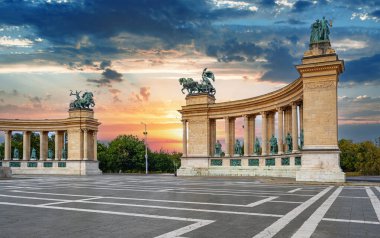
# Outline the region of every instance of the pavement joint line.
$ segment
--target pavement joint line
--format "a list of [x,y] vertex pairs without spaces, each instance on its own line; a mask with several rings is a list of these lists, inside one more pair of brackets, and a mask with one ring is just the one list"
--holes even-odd
[[[79,196],[84,197],[90,197],[86,199],[80,199],[77,201],[83,201],[95,199],[114,199],[125,200],[146,201],[157,202],[176,203],[189,204],[210,205],[224,206],[241,207],[249,207],[250,204],[246,205],[236,204],[216,203],[200,202],[182,201],[174,200],[168,200],[152,199],[136,198],[124,197],[104,196],[79,195],[75,194],[54,193],[45,193],[26,191],[25,192],[17,190],[11,191],[13,192],[24,193],[35,194],[45,195],[66,196],[71,196],[75,197]],[[271,198],[270,200],[277,198],[278,197],[268,197]],[[259,202],[262,201],[267,199],[268,198],[261,200],[257,201]]]
[[[195,190],[193,189],[186,189],[186,191],[175,191],[180,189],[178,189],[174,190],[168,190],[165,192],[180,193],[201,194],[217,195],[236,196],[250,196],[265,197],[269,197],[270,195],[287,196],[294,196],[311,197],[315,195],[296,194],[280,193],[272,192],[274,193],[251,193],[241,194],[243,193],[236,194],[236,191],[231,191],[231,193],[215,193],[195,192],[191,192]],[[95,189],[102,190],[127,191],[132,191],[151,192],[161,192],[162,190],[139,189],[125,188],[116,188],[88,186],[79,186],[75,185],[77,186],[66,186],[69,188],[82,188]]]
[[380,225],[380,222],[368,221],[361,220],[357,220],[341,219],[328,218],[324,218],[321,220],[326,221],[341,222],[352,223],[369,224],[371,224]]
[[279,197],[274,196],[273,197],[269,197],[265,199],[260,200],[246,205],[248,207],[254,207],[262,204],[275,199]]
[[231,214],[238,215],[256,216],[277,217],[283,217],[283,215],[275,214],[258,213],[252,212],[243,212],[231,211],[221,210],[201,209],[192,208],[174,207],[160,206],[152,205],[140,204],[120,203],[105,202],[89,201],[74,200],[71,202],[79,203],[94,204],[109,205],[122,206],[135,207],[152,208],[170,210],[174,210],[193,211],[211,213]]
[[370,187],[366,187],[366,191],[369,197],[376,214],[379,221],[380,223],[380,202],[376,195],[374,193],[371,189]]
[[302,225],[292,237],[293,238],[298,238],[311,237],[318,225],[332,205],[336,199],[343,189],[343,186],[337,188],[325,201],[305,222]]
[[354,196],[337,196],[340,198],[346,198],[361,199],[369,199],[369,197]]
[[27,199],[38,200],[53,201],[64,202],[71,201],[75,201],[73,200],[57,199],[52,198],[34,197],[18,196],[12,195],[0,194],[0,197],[4,197],[17,198]]
[[38,205],[42,206],[46,206],[55,205],[69,203],[74,201],[63,201],[61,202],[56,202],[41,204]]
[[131,213],[111,211],[98,210],[94,209],[86,209],[76,208],[64,207],[48,206],[40,205],[24,204],[18,203],[0,202],[0,205],[19,206],[24,207],[41,208],[46,209],[61,210],[81,212],[95,213],[104,214],[108,214],[124,216],[141,217],[145,218],[162,219],[180,221],[191,222],[195,222],[195,224],[189,225],[168,233],[155,237],[158,238],[174,238],[181,235],[212,223],[216,220],[208,220],[198,219],[179,217],[164,216],[147,214]]
[[182,235],[191,231],[195,230],[199,228],[210,224],[214,222],[215,221],[209,221],[205,220],[207,221],[202,221],[186,226],[170,232],[154,237],[157,238],[180,238],[180,235]]
[[304,202],[290,201],[277,200],[275,201],[269,201],[267,202],[281,203],[287,203],[296,204],[300,204]]
[[313,204],[327,193],[333,188],[333,186],[329,186],[319,193],[305,202],[295,208],[279,219],[262,231],[254,236],[254,238],[270,238],[274,236],[287,225],[304,211]]
[[302,189],[303,188],[297,188],[292,190],[291,190],[286,193],[294,193]]

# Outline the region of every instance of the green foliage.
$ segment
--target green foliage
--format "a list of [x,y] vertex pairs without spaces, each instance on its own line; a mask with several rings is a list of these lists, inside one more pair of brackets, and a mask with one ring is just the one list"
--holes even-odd
[[375,146],[374,142],[368,141],[358,143],[354,143],[350,140],[342,139],[339,142],[339,147],[341,151],[340,160],[342,169],[346,172],[359,172],[364,175],[380,175],[380,148]]
[[[97,149],[98,147],[98,152],[99,168],[104,172],[145,172],[145,145],[143,140],[139,140],[136,136],[128,135],[120,135],[107,145],[98,142]],[[180,158],[182,154],[178,153],[167,153],[162,150],[158,152],[152,152],[148,149],[148,156],[149,172],[174,172],[180,165]]]

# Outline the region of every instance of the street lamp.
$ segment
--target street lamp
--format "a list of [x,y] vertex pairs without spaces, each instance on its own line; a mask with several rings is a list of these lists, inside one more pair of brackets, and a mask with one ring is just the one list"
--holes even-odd
[[146,127],[147,129],[147,127],[146,123],[141,122],[141,124],[143,124],[145,128],[145,131],[143,133],[145,136],[144,145],[145,143],[145,158],[146,170],[146,174],[148,174],[148,162],[147,147],[147,135],[148,133]]

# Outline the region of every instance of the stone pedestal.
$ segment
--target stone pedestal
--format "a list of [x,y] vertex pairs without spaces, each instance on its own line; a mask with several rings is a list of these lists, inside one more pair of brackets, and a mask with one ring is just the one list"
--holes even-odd
[[301,65],[296,66],[303,80],[303,117],[304,145],[302,153],[302,166],[296,175],[297,181],[341,182],[345,181],[345,176],[340,167],[338,141],[337,102],[337,87],[339,74],[343,72],[344,68],[344,64],[337,56],[332,49],[327,53],[327,45],[321,50],[319,46],[311,47],[314,54],[310,55],[309,51],[306,52]]

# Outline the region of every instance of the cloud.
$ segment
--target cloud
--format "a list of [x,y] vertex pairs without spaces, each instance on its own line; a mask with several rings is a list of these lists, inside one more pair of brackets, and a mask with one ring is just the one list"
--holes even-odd
[[352,124],[373,123],[380,123],[380,109],[378,105],[380,105],[380,97],[371,97],[367,95],[357,95],[359,96],[353,97],[342,96],[338,98],[339,117],[339,121],[344,124]]
[[104,60],[100,63],[99,68],[103,70],[106,68],[110,67],[111,65],[111,61],[109,60]]
[[93,83],[97,84],[98,87],[105,86],[111,86],[112,83],[117,82],[122,82],[123,80],[123,75],[115,70],[109,69],[111,68],[107,68],[102,72],[101,76],[102,75],[100,79],[87,79],[87,81]]
[[110,92],[113,97],[111,98],[113,98],[113,102],[115,103],[120,102],[122,102],[119,97],[119,96],[121,92],[120,90],[112,88],[111,87],[108,91]]
[[141,87],[140,90],[140,94],[142,98],[144,101],[148,101],[150,96],[150,88],[148,87]]
[[303,21],[293,18],[290,18],[286,20],[275,21],[274,23],[277,24],[283,24],[296,25],[300,25],[307,24],[307,22]]
[[346,62],[345,68],[345,72],[341,75],[342,81],[343,83],[352,81],[357,82],[364,82],[379,81],[380,79],[380,71],[378,70],[380,67],[380,54],[378,54],[368,57],[364,57],[359,59]]
[[293,7],[292,11],[295,12],[302,12],[308,9],[313,5],[313,3],[309,1],[305,1],[301,0],[302,1],[297,1],[293,6]]
[[206,51],[206,55],[215,57],[221,62],[227,62],[236,61],[240,62],[245,61],[253,61],[257,58],[263,55],[264,51],[261,47],[252,42],[241,42],[236,39],[230,39],[219,45],[211,45],[207,47]]

